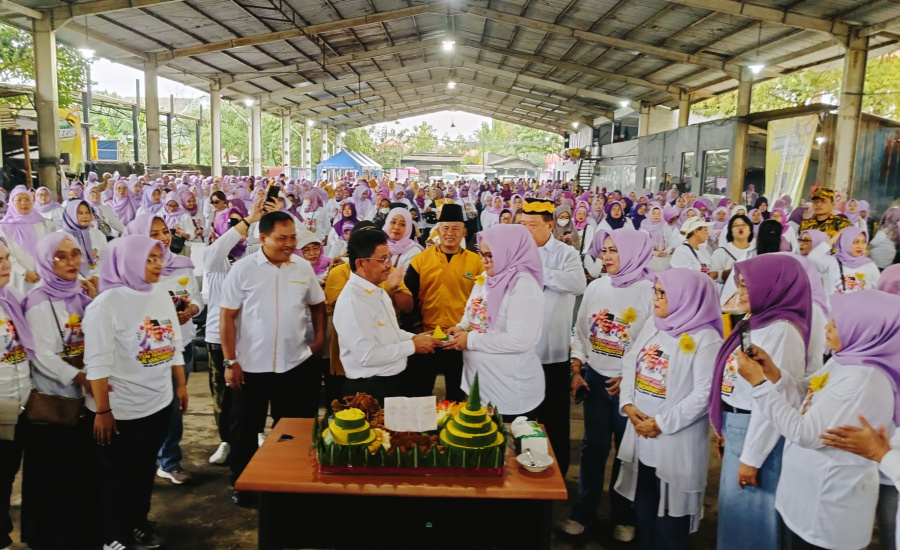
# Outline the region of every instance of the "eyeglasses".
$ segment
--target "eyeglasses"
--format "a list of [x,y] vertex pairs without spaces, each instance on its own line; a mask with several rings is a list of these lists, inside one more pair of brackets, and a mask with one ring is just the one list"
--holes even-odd
[[158,265],[162,265],[164,260],[160,257],[148,257],[147,261],[147,265],[155,266]]
[[667,293],[663,290],[662,290],[655,287],[653,289],[654,298],[659,298],[659,299],[663,298],[666,294]]
[[73,262],[80,263],[82,258],[82,252],[77,249],[71,252],[71,254],[62,256],[58,255],[53,257],[53,261],[59,263],[65,262],[69,260]]
[[802,238],[797,240],[800,243],[812,243],[812,239],[810,238]]
[[214,206],[221,204],[221,201],[217,200],[215,201],[210,201],[210,204]]
[[393,258],[393,254],[388,254],[380,258],[359,258],[361,259],[371,261],[375,261],[384,264],[389,264]]

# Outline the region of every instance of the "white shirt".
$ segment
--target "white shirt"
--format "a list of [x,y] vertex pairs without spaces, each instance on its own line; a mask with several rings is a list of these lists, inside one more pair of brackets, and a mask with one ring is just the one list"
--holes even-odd
[[219,327],[220,320],[219,309],[219,304],[224,281],[231,268],[231,263],[228,259],[228,254],[241,239],[240,233],[235,228],[229,228],[226,232],[206,248],[203,258],[204,262],[204,281],[207,300],[207,315],[205,337],[206,343],[220,344]]
[[[602,230],[609,232],[614,231],[605,216],[604,219],[600,221],[597,227],[597,231]],[[626,217],[623,224],[621,228],[633,229],[633,224],[631,220]]]
[[477,373],[482,399],[493,403],[503,415],[509,415],[527,413],[537,408],[544,399],[545,391],[543,368],[534,346],[542,332],[542,325],[536,321],[534,313],[543,305],[545,297],[536,280],[528,274],[519,274],[511,283],[509,292],[502,297],[497,315],[492,326],[488,326],[486,318],[487,292],[485,285],[475,282],[459,325],[469,331],[467,339],[467,350],[463,352],[463,371],[461,388],[467,395]]
[[[114,390],[109,393],[110,406],[116,419],[129,420],[147,417],[171,405],[173,397],[172,366],[183,365],[181,330],[173,304],[167,295],[157,288],[142,292],[125,287],[117,287],[104,291],[87,307],[83,321],[86,374],[88,380],[108,379]],[[86,396],[86,406],[96,413],[96,405],[91,397]]]
[[[178,299],[188,299],[191,304],[197,305],[198,311],[203,309],[203,299],[198,285],[192,269],[185,268],[177,271],[166,277],[161,277],[155,285],[169,295],[173,303]],[[187,322],[181,325],[182,339],[185,347],[193,341],[196,335],[196,327],[190,318]]]
[[870,261],[858,267],[852,267],[840,264],[836,257],[830,254],[831,248],[827,242],[818,244],[806,257],[813,261],[817,266],[822,277],[826,294],[830,295],[851,293],[861,290],[876,289],[880,276],[880,272],[876,264]]
[[863,415],[871,425],[893,425],[894,397],[888,378],[877,368],[852,365],[842,365],[831,359],[816,375],[829,375],[820,390],[811,393],[808,381],[799,381],[783,376],[776,385],[766,382],[753,389],[754,403],[776,430],[786,438],[779,482],[776,494],[776,508],[791,531],[813,545],[835,549],[857,549],[867,547],[870,542],[879,488],[878,468],[876,463],[854,454],[824,446],[819,436],[827,430],[842,425],[859,426],[858,415]]
[[[19,243],[12,239],[6,232],[3,225],[0,225],[0,234],[7,242],[10,254],[12,277],[10,283],[23,295],[34,286],[27,282],[24,277],[25,271],[34,271],[34,261],[30,253],[26,252]],[[46,219],[39,223],[32,224],[36,238],[36,242],[39,242],[42,237],[57,230],[55,222]]]
[[312,213],[306,212],[301,212],[302,218],[301,225],[316,235],[316,237],[322,241],[328,236],[329,232],[332,228],[328,222],[328,218],[326,210],[324,208],[320,208]]
[[399,329],[395,311],[390,299],[385,291],[355,273],[351,273],[349,280],[336,302],[333,318],[334,328],[339,337],[340,356],[347,378],[352,379],[368,378],[376,376],[392,376],[405,371],[407,357],[415,353],[415,346],[412,341],[414,334]]
[[310,264],[303,258],[292,255],[289,261],[277,267],[268,260],[263,251],[259,250],[235,263],[225,279],[220,299],[220,308],[240,311],[236,320],[236,358],[245,372],[263,373],[267,372],[284,373],[305,361],[312,353],[305,339],[308,313],[306,306],[325,302],[325,295]]
[[81,387],[73,383],[74,377],[81,371],[66,362],[61,357],[84,355],[84,335],[81,324],[81,316],[68,312],[64,301],[53,301],[51,309],[51,302],[48,300],[31,307],[26,311],[26,317],[34,339],[35,347],[35,355],[33,377],[34,384],[38,391],[49,394],[74,398],[82,397]]
[[670,263],[670,268],[685,268],[705,273],[710,271],[709,267],[711,259],[705,243],[702,243],[696,251],[685,242],[675,247]]
[[876,264],[880,269],[884,269],[891,265],[897,252],[894,242],[888,237],[884,231],[878,231],[871,239],[869,243],[870,249],[869,256]]
[[65,209],[60,206],[46,212],[41,212],[41,215],[46,219],[53,222],[54,226],[58,228],[62,222],[62,217]]
[[555,239],[551,236],[545,244],[538,248],[543,266],[544,301],[543,326],[536,348],[537,353],[543,364],[563,362],[569,360],[571,337],[572,317],[575,306],[575,297],[584,293],[586,286],[586,281],[577,250]]
[[392,261],[392,263],[396,269],[403,269],[408,267],[413,258],[418,254],[422,252],[418,247],[411,247],[406,251],[399,255],[395,255]]
[[572,358],[580,360],[598,373],[608,377],[617,377],[622,375],[622,359],[653,313],[653,282],[646,280],[640,280],[626,287],[616,288],[612,286],[610,276],[590,282],[583,297],[576,321],[572,349]]
[[26,351],[19,341],[15,327],[4,310],[0,307],[0,349],[0,399],[7,400],[19,400],[20,405],[24,406],[31,390],[31,378],[29,364],[26,355]]
[[102,220],[106,222],[117,235],[121,235],[124,231],[125,226],[118,217],[110,206],[103,204],[97,204],[92,207]]
[[[778,321],[764,327],[751,330],[751,342],[770,355],[774,363],[780,367],[783,376],[802,380],[806,369],[806,356],[802,338],[799,332],[786,321]],[[759,469],[778,441],[779,435],[768,423],[763,415],[751,412],[751,417],[740,458],[740,462]],[[753,411],[755,405],[752,395],[752,387],[737,371],[736,353],[740,348],[739,344],[731,353],[727,359],[722,381],[721,394],[723,402],[735,408]]]

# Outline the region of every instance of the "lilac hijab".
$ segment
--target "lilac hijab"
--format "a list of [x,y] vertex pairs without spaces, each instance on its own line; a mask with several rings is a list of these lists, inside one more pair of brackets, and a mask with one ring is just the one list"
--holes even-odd
[[492,255],[495,275],[487,277],[485,284],[487,295],[486,319],[489,327],[493,325],[497,317],[503,297],[511,291],[518,273],[526,273],[534,278],[539,287],[543,287],[543,266],[538,249],[530,233],[524,226],[512,224],[499,224],[477,234],[478,244],[486,242]]
[[812,292],[809,278],[803,266],[787,254],[767,254],[734,263],[734,275],[743,277],[747,290],[751,314],[737,324],[720,349],[715,362],[711,389],[708,403],[711,422],[717,434],[722,434],[722,410],[721,387],[727,359],[740,343],[741,334],[747,328],[753,330],[767,326],[779,321],[787,321],[798,330],[803,341],[804,349],[808,349],[811,329],[812,307]]
[[[213,229],[217,236],[222,236],[230,229],[229,220],[232,213],[238,213],[240,216],[240,211],[234,207],[230,207],[223,211],[216,213],[214,218]],[[248,246],[246,240],[240,240],[231,250],[228,255],[232,258],[239,258],[243,256]]]
[[[132,221],[136,214],[137,206],[137,202],[132,192],[128,182],[123,180],[118,182],[114,185],[114,190],[112,198],[108,204],[122,223],[126,225]],[[125,197],[120,197],[114,191],[122,186],[125,190]]]
[[40,280],[28,293],[23,304],[25,311],[45,301],[55,300],[65,302],[67,313],[73,313],[83,316],[84,310],[92,300],[85,292],[77,279],[69,281],[61,278],[54,271],[54,255],[64,240],[69,240],[78,245],[66,232],[53,232],[43,237],[39,240],[34,258],[36,273],[40,276]]
[[72,236],[74,242],[78,245],[82,252],[82,260],[80,270],[81,275],[85,277],[89,276],[93,258],[93,247],[90,232],[90,226],[86,227],[81,226],[78,222],[77,214],[78,208],[83,204],[91,211],[89,203],[85,200],[71,201],[65,207],[62,218],[61,229]]
[[[47,213],[57,208],[61,208],[61,204],[57,202],[51,191],[46,187],[39,187],[36,192],[34,207],[39,213]],[[42,190],[46,190],[49,195],[51,199],[49,203],[43,204],[36,200],[36,195],[42,191]]]
[[835,257],[842,265],[852,268],[857,268],[870,263],[874,262],[864,254],[860,256],[853,256],[850,251],[854,240],[861,234],[864,234],[863,230],[857,227],[848,227],[842,231],[835,247]]
[[101,267],[98,289],[101,293],[113,288],[124,287],[143,292],[147,292],[153,288],[152,284],[146,281],[146,265],[148,257],[154,247],[158,247],[165,254],[164,246],[161,242],[142,235],[124,235],[111,241],[106,252],[106,257]]
[[841,351],[833,352],[832,357],[840,365],[859,365],[877,368],[889,379],[894,393],[895,404],[893,417],[896,424],[900,421],[900,296],[893,296],[877,290],[866,290],[847,295],[835,295],[831,297],[832,315],[842,347]]
[[643,231],[626,228],[622,228],[609,232],[605,230],[599,230],[596,235],[591,247],[593,249],[595,243],[599,243],[597,257],[599,257],[606,237],[611,238],[618,251],[619,257],[619,272],[614,275],[610,274],[610,282],[614,288],[623,288],[641,280],[655,281],[654,274],[648,265],[653,253],[653,245],[649,235]]
[[6,214],[0,222],[0,226],[6,235],[20,246],[27,253],[33,256],[37,245],[37,235],[33,226],[37,223],[42,223],[46,220],[34,207],[28,215],[21,214],[18,210],[14,201],[17,196],[23,193],[28,194],[29,192],[24,185],[18,185],[11,192],[9,198],[9,207]]
[[[149,238],[153,222],[156,218],[165,222],[160,216],[152,214],[143,214],[138,216],[130,223],[126,226],[122,236],[143,236]],[[168,276],[181,269],[194,269],[194,264],[188,257],[171,253],[171,251],[163,247],[163,267],[161,276]]]
[[[645,232],[650,236],[651,242],[655,249],[660,251],[664,249],[665,243],[665,239],[666,223],[663,214],[663,210],[660,206],[654,205],[649,210],[646,219],[643,220],[640,229]],[[652,212],[659,209],[661,217],[657,223],[652,220]]]
[[[158,213],[165,218],[163,218],[168,228],[172,228],[175,227],[186,212],[182,204],[178,192],[170,191],[165,197],[162,202],[164,203],[164,210]],[[175,202],[178,206],[176,212],[170,212],[168,209],[168,202]]]
[[877,288],[879,291],[886,292],[891,294],[900,295],[900,264],[896,264],[888,267],[883,271],[879,280]]
[[401,216],[405,221],[405,230],[403,236],[398,240],[393,240],[388,234],[388,246],[392,254],[396,256],[401,255],[412,249],[417,249],[422,252],[423,248],[418,243],[410,238],[413,227],[413,222],[410,212],[405,208],[397,207],[389,211],[385,219],[385,226],[389,225],[391,221],[397,216]]
[[[23,298],[20,292],[11,285],[7,284],[0,287],[0,305],[14,324],[19,342],[25,349],[27,358],[31,360],[34,359],[34,352],[35,348],[33,336],[29,325],[25,316],[22,304]],[[8,248],[8,244],[4,238],[0,236],[0,244]]]
[[822,243],[826,243],[830,240],[827,234],[821,231],[815,230],[806,230],[800,235],[808,234],[812,241],[811,245],[813,249]]
[[[353,200],[345,199],[340,206],[340,218],[332,226],[337,236],[342,236],[343,224],[346,222],[359,223],[356,205],[351,201]],[[346,217],[343,213],[345,206],[349,206],[351,210],[351,215]]]
[[144,189],[141,203],[141,207],[147,212],[156,214],[158,212],[164,207],[165,199],[163,199],[158,203],[153,203],[152,198],[153,191],[159,191],[161,195],[162,193],[161,185],[155,184]]
[[692,334],[705,329],[713,329],[721,336],[723,332],[723,325],[717,289],[711,278],[700,272],[683,268],[673,268],[656,274],[656,278],[662,285],[667,297],[669,312],[665,318],[654,316],[654,326],[674,338],[679,338],[682,333]]

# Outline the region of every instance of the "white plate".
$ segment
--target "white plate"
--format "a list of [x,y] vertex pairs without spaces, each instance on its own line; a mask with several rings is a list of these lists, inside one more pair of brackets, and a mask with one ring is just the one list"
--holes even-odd
[[[537,451],[531,451],[531,458],[526,452],[517,456],[517,460],[522,467],[531,472],[535,472],[536,473],[544,471],[552,465],[554,461],[552,457],[544,453]],[[534,461],[534,465],[532,465],[532,458]]]

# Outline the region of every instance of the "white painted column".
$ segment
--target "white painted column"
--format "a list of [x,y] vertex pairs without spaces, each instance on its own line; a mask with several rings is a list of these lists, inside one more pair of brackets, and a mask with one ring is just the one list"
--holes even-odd
[[650,123],[650,116],[651,108],[648,104],[641,103],[640,107],[639,116],[639,129],[638,136],[641,137],[649,135]]
[[307,179],[314,180],[315,178],[311,177],[309,171],[311,168],[311,127],[307,121],[304,125],[303,155],[303,166],[307,171]]
[[287,167],[288,171],[291,165],[291,152],[290,148],[291,132],[291,122],[290,115],[285,112],[282,116],[282,165]]
[[220,87],[218,83],[212,83],[210,86],[210,105],[211,151],[211,170],[213,176],[222,176],[221,120],[221,106]]
[[689,125],[691,102],[691,95],[682,90],[679,97],[679,104],[678,127],[681,128]]
[[145,170],[153,177],[157,176],[161,167],[160,127],[159,118],[159,106],[157,78],[158,74],[158,65],[152,55],[151,60],[145,61],[144,66],[145,104],[147,139],[147,163]]
[[328,148],[328,134],[327,127],[323,126],[320,131],[321,133],[321,153],[320,162],[329,159]]
[[60,160],[61,148],[59,136],[59,122],[57,76],[56,41],[52,21],[46,18],[33,21],[33,35],[35,62],[35,104],[37,116],[38,136],[38,180],[40,185],[48,187],[54,195],[58,193],[60,169]]
[[843,74],[840,103],[838,110],[835,138],[832,173],[833,177],[832,187],[847,201],[853,190],[853,175],[855,164],[867,60],[868,37],[859,37],[858,31],[852,31],[844,59]]
[[258,177],[262,176],[262,161],[261,138],[261,106],[259,101],[255,101],[251,107],[251,155],[251,175]]

